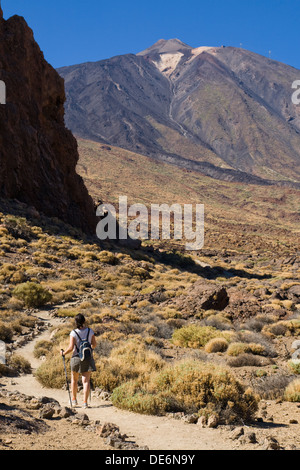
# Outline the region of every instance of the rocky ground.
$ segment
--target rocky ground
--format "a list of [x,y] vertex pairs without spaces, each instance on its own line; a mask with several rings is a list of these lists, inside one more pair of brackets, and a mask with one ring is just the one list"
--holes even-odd
[[[156,450],[155,447],[139,446],[133,439],[122,432],[118,426],[112,423],[91,420],[86,413],[62,406],[54,399],[47,397],[36,398],[17,392],[8,392],[1,388],[0,397],[0,450],[149,450]],[[185,450],[178,446],[182,441],[182,430],[184,425],[185,431],[191,435],[190,439],[191,449],[209,449],[209,445],[216,450],[299,450],[300,414],[300,406],[296,404],[268,401],[261,401],[257,421],[250,426],[221,426],[216,430],[205,426],[200,420],[197,424],[190,416],[168,416],[169,425],[178,430],[178,437],[170,443],[170,436],[166,436],[159,449],[178,450]],[[165,430],[165,418],[159,418],[157,422],[156,434],[160,436],[159,424]],[[136,433],[140,441],[138,424],[137,422]],[[213,439],[217,439],[217,448],[213,443]],[[196,435],[200,440],[196,446]],[[143,435],[142,438],[147,442],[147,436]],[[145,430],[141,428],[141,434],[145,434]],[[136,419],[133,413],[132,420]],[[148,441],[152,440],[149,434]],[[146,422],[149,417],[144,417]],[[165,448],[163,442],[167,444]]]
[[1,391],[0,396],[0,450],[105,450],[116,449],[137,450],[138,446],[127,438],[126,434],[121,434],[118,426],[111,423],[102,423],[91,420],[85,413],[81,413],[68,407],[63,407],[54,399],[46,397],[37,398],[17,392]]
[[[300,404],[278,400],[261,400],[255,421],[249,425],[229,426],[219,426],[212,420],[207,422],[194,416],[176,412],[163,417],[140,415],[116,409],[111,405],[108,395],[96,389],[92,395],[92,407],[87,410],[77,409],[69,410],[67,390],[52,390],[41,387],[31,373],[12,378],[1,378],[0,383],[0,450],[54,450],[58,449],[119,450],[182,450],[186,449],[223,450],[299,450],[300,416]],[[33,358],[34,343],[49,333],[48,327],[57,323],[57,318],[45,314],[45,328],[41,328],[41,332],[33,337],[28,335],[27,341],[17,351],[32,361],[34,367],[41,361]]]
[[[12,217],[3,214],[0,230],[2,244],[0,273],[2,286],[0,293],[0,339],[6,342],[9,367],[0,378],[0,435],[2,448],[58,448],[63,445],[76,448],[81,445],[81,433],[86,448],[125,448],[129,445],[139,449],[147,447],[151,450],[215,449],[262,449],[267,447],[285,449],[299,448],[299,401],[291,402],[284,399],[284,391],[287,385],[299,377],[297,357],[299,348],[292,347],[299,339],[299,257],[296,249],[285,248],[281,251],[251,251],[244,253],[231,249],[204,249],[191,259],[182,252],[149,246],[134,252],[111,246],[107,249],[76,238],[55,221],[40,219],[37,226],[18,215]],[[182,359],[193,359],[223,365],[247,387],[251,387],[260,397],[260,405],[253,422],[230,426],[211,421],[207,423],[192,415],[177,413],[160,416],[148,416],[115,407],[95,390],[93,397],[93,408],[84,411],[89,420],[80,417],[82,410],[64,419],[57,409],[68,407],[68,393],[61,388],[64,382],[61,359],[48,370],[59,371],[59,386],[50,382],[50,377],[43,377],[45,389],[35,378],[35,370],[46,361],[47,366],[66,342],[77,312],[84,312],[98,339],[97,361],[105,363],[108,369],[111,352],[116,351],[122,342],[138,341],[167,365]],[[237,342],[243,353],[233,356],[226,351],[215,351],[207,348],[207,343],[197,344],[192,337],[187,343],[176,343],[174,334],[191,327],[202,333],[208,327],[219,336],[231,334],[228,348]],[[24,287],[30,281],[44,292],[52,292],[52,301],[38,308],[29,307],[16,295],[17,287]],[[47,416],[41,414],[46,403],[40,401],[44,397],[54,400],[54,413]],[[109,428],[113,435],[98,436],[99,428],[107,423],[113,423]],[[127,365],[124,361],[119,363],[118,377]],[[78,441],[72,439],[75,428]],[[88,439],[93,431],[97,439]],[[295,365],[295,371],[290,368],[291,360]],[[36,351],[37,342],[43,342]],[[114,431],[122,435],[115,438]]]

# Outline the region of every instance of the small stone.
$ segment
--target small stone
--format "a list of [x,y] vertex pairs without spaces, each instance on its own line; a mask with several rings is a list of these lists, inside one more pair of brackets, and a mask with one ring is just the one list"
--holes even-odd
[[240,438],[240,437],[244,435],[244,429],[243,427],[239,427],[235,429],[234,429],[231,434],[230,437],[232,440],[236,440]]
[[115,433],[119,433],[119,427],[114,424],[110,423],[105,423],[105,424],[96,428],[96,433],[101,437],[107,438],[108,437]]
[[60,405],[58,401],[53,398],[47,397],[45,396],[40,399],[41,403],[46,405],[48,404],[52,404],[52,406],[56,406],[60,407]]
[[116,441],[116,439],[114,437],[110,436],[105,440],[105,442],[106,444],[112,447],[114,447],[114,445]]
[[200,416],[197,422],[197,425],[202,428],[206,427],[207,422],[205,416]]
[[73,415],[73,413],[71,409],[67,407],[63,407],[59,410],[58,414],[63,418],[68,418]]
[[278,442],[274,437],[270,436],[267,436],[263,444],[263,450],[280,450],[280,446]]
[[300,349],[297,349],[292,355],[291,357],[292,361],[296,361],[300,359]]
[[253,444],[257,443],[256,434],[253,432],[248,432],[245,436],[249,443]]
[[195,414],[192,414],[184,416],[183,420],[187,423],[189,424],[193,424],[197,423],[198,419],[198,416]]
[[42,403],[38,400],[31,400],[27,405],[27,409],[33,410],[37,410],[43,407]]
[[218,425],[218,417],[215,415],[211,415],[208,419],[207,423],[207,427],[210,428],[216,428]]
[[39,416],[42,419],[52,419],[55,412],[55,410],[50,406],[45,405],[40,411]]
[[292,343],[291,348],[291,349],[295,350],[300,349],[300,340],[296,340]]
[[122,449],[123,445],[124,445],[122,441],[120,440],[116,440],[114,443],[113,447],[116,449]]

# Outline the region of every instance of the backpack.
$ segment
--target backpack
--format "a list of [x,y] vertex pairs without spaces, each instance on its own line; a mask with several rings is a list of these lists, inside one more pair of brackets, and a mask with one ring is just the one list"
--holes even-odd
[[88,331],[86,339],[81,339],[78,333],[74,330],[80,341],[80,344],[79,349],[76,344],[76,348],[77,350],[81,361],[88,360],[90,360],[92,356],[92,348],[90,342],[88,341],[90,330],[88,327]]

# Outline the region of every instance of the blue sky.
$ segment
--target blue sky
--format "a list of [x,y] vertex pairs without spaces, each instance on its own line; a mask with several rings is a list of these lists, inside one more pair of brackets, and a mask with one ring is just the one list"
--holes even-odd
[[177,38],[194,47],[203,46],[218,46],[225,45],[245,48],[266,56],[271,52],[271,57],[300,69],[300,0],[145,0],[88,0],[84,1],[74,0],[1,0],[5,18],[17,14],[23,16],[34,31],[35,37],[49,62],[55,67],[99,60],[126,53],[136,53],[148,47],[161,38],[166,39]]

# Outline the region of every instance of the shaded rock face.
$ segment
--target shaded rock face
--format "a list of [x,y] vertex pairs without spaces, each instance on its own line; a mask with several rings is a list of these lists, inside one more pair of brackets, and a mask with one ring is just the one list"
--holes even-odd
[[[226,289],[222,286],[217,286],[208,282],[200,280],[201,281],[196,282],[188,295],[179,296],[175,301],[175,306],[177,306],[183,314],[187,314],[189,316],[197,314],[201,309],[206,310],[213,310],[222,311],[228,306],[229,302],[229,297]],[[170,301],[166,301],[166,304],[170,304]]]
[[78,159],[77,143],[71,132],[64,125],[64,105],[65,99],[64,82],[58,74],[45,60],[43,54],[34,39],[32,31],[22,17],[14,16],[7,20],[3,20],[3,13],[0,9],[0,79],[6,83],[6,105],[0,105],[0,197],[13,198],[30,205],[50,217],[58,217],[65,222],[77,227],[88,233],[95,233],[96,221],[93,202],[81,178],[75,171]]

